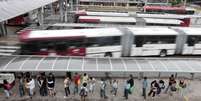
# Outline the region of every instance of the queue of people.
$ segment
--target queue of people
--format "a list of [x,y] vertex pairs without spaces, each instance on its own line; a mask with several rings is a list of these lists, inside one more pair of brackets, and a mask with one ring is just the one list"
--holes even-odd
[[[90,77],[86,72],[82,75],[78,74],[80,73],[75,73],[73,77],[69,77],[69,75],[66,75],[63,81],[64,93],[65,91],[64,98],[70,97],[68,96],[71,95],[79,95],[81,100],[82,101],[86,101],[87,98],[89,93],[93,96],[97,83],[98,82],[99,82],[100,96],[100,98],[104,99],[108,99],[107,93],[108,93],[106,88],[111,87],[110,93],[114,96],[118,95],[119,84],[117,79],[109,80],[109,81],[105,78],[101,78],[100,81],[96,80],[94,77]],[[18,84],[19,96],[22,97],[26,95],[28,95],[31,99],[35,94],[35,89],[37,84],[39,88],[39,92],[41,96],[49,96],[54,97],[56,94],[55,85],[56,87],[56,82],[55,77],[53,73],[48,73],[50,74],[46,75],[45,72],[41,73],[34,78],[29,72],[19,75],[18,80],[19,78]],[[147,95],[152,97],[153,99],[157,94],[159,97],[162,92],[167,93],[171,95],[175,92],[178,91],[182,91],[187,85],[184,79],[182,79],[178,82],[177,83],[173,74],[169,78],[168,85],[165,85],[165,81],[161,80],[155,80],[151,81],[150,85],[150,89],[149,87],[149,83],[146,76],[142,81],[142,95],[145,100],[147,96]],[[136,90],[134,90],[136,86],[135,87],[134,79],[132,75],[130,75],[128,80],[125,80],[124,92],[122,94],[125,99],[128,99],[130,94],[131,94]],[[5,94],[8,99],[11,94],[12,94],[10,85],[5,79],[4,81],[4,86],[3,84]],[[150,91],[148,91],[149,88]],[[73,92],[72,90],[73,87]]]

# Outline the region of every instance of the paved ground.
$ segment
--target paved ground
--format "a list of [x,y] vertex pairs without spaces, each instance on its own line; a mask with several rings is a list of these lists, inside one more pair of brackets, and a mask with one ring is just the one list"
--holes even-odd
[[[67,98],[63,98],[64,94],[63,83],[63,79],[57,79],[56,82],[56,91],[57,93],[55,97],[48,97],[50,96],[44,97],[40,97],[38,88],[36,85],[36,95],[32,98],[34,99],[29,99],[27,96],[20,98],[17,89],[16,91],[17,83],[15,87],[12,91],[16,94],[15,95],[8,99],[5,99],[5,95],[1,93],[0,97],[0,101],[80,101],[80,97],[77,95],[71,95],[71,96]],[[160,96],[157,96],[153,99],[149,97],[148,98],[146,101],[200,101],[201,96],[200,92],[201,82],[198,80],[189,81],[191,80],[188,81],[188,86],[186,90],[186,92],[183,97],[179,92],[175,93],[172,97],[167,94],[162,93]],[[99,94],[99,81],[96,82],[96,86],[95,93],[93,94],[89,94],[88,99],[87,101],[122,101],[126,100],[122,97],[123,95],[123,91],[124,79],[119,79],[119,87],[117,96],[113,97],[110,93],[110,91],[111,88],[108,83],[107,87],[107,91],[108,99],[100,99]],[[131,95],[129,95],[129,99],[126,101],[143,101],[143,99],[141,96],[141,80],[135,80],[135,89],[133,94]],[[73,87],[73,85],[71,88],[71,92]],[[151,82],[151,80],[147,80],[150,82]]]

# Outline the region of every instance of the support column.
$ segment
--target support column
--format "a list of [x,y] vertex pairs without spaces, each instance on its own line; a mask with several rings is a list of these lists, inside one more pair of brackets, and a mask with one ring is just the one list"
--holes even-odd
[[53,7],[53,3],[52,3],[48,6],[50,6],[50,10],[52,16],[53,15],[55,14],[55,11]]
[[79,0],[76,0],[76,11],[80,10],[79,9]]
[[3,36],[4,36],[3,25],[2,27],[2,22],[0,22],[0,37]]
[[69,0],[64,1],[66,2],[65,9],[64,17],[64,21],[67,22],[68,22],[68,16],[69,6],[70,8],[69,2],[67,2]]
[[73,0],[70,0],[70,11],[73,11],[74,7],[73,9]]
[[64,5],[64,1],[63,0],[59,0],[59,7],[60,19],[63,23],[64,19],[64,8],[63,10]]
[[42,7],[38,9],[38,22],[39,26],[43,26],[44,24],[44,11],[43,7]]
[[6,26],[4,22],[0,22],[0,36],[7,36],[7,30]]

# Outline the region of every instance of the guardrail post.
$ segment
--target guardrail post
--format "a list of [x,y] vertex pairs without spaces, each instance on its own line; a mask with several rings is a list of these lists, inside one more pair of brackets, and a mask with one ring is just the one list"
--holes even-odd
[[190,73],[191,77],[191,80],[195,79],[194,78],[195,73],[194,75],[194,73]]
[[143,72],[139,72],[138,80],[139,79],[140,80],[144,77],[144,73]]
[[176,79],[178,74],[176,72],[175,75],[175,79]]
[[159,72],[158,76],[159,80],[161,76],[161,72]]

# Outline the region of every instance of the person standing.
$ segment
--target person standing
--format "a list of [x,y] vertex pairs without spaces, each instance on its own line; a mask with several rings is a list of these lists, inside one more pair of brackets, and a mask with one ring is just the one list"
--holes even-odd
[[89,79],[87,74],[85,72],[82,78],[82,85],[84,83],[88,83],[88,79]]
[[145,100],[146,98],[146,90],[148,86],[147,77],[144,77],[144,79],[142,83],[143,87],[142,88],[142,95],[144,98]]
[[169,83],[165,91],[165,93],[167,93],[169,89],[172,85],[174,83],[175,79],[174,75],[172,74],[169,78]]
[[23,97],[25,95],[24,86],[24,80],[21,74],[19,77],[19,91],[20,97]]
[[124,95],[125,99],[128,99],[128,96],[131,85],[130,87],[129,79],[127,82],[126,80],[124,91]]
[[84,82],[82,86],[80,91],[81,101],[86,101],[86,98],[88,94],[87,83]]
[[3,80],[3,86],[5,95],[6,93],[6,98],[9,98],[11,95],[11,91],[10,91],[12,87],[11,84],[9,84],[7,80]]
[[93,94],[95,87],[95,82],[96,82],[95,78],[91,77],[90,76],[89,83],[89,92],[91,92]]
[[74,86],[74,96],[77,92],[78,94],[78,89],[80,82],[80,75],[77,73],[76,72],[74,78],[73,76]]
[[49,94],[50,96],[54,96],[55,94],[55,79],[53,74],[51,73],[50,72],[47,82]]
[[150,91],[148,94],[148,96],[151,96],[152,94],[152,98],[154,98],[156,94],[157,90],[157,81],[155,80],[151,82],[151,86]]
[[106,99],[107,98],[106,93],[106,81],[102,78],[101,77],[100,88],[100,97]]
[[66,98],[69,94],[70,96],[70,88],[69,88],[71,83],[70,78],[66,76],[64,80],[64,86],[65,94],[64,98]]
[[117,95],[118,85],[118,81],[116,80],[114,80],[112,84],[112,90],[113,96],[116,96]]
[[130,77],[128,81],[129,85],[130,84],[129,92],[131,95],[134,89],[134,82],[133,75],[130,75]]
[[40,92],[40,95],[43,96],[47,96],[47,82],[46,78],[41,75],[38,79],[39,80],[37,80]]
[[30,78],[28,83],[27,84],[29,87],[29,95],[31,99],[34,94],[35,82],[33,78],[34,77]]

